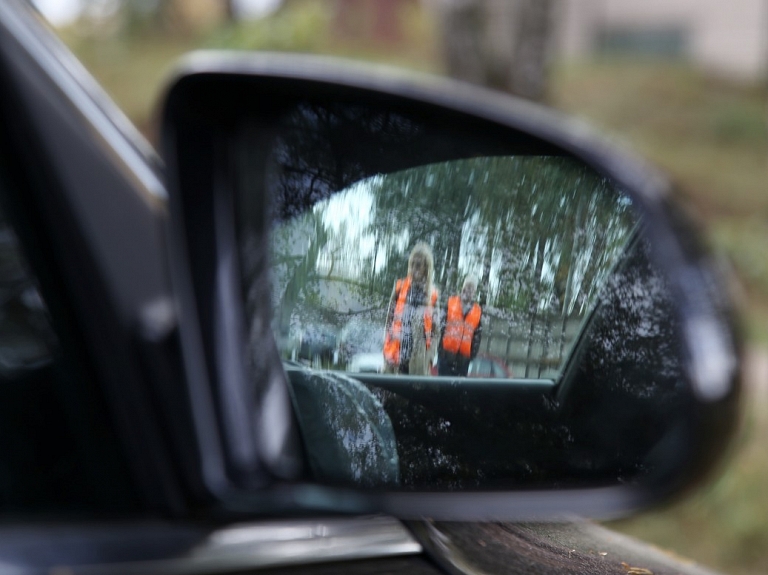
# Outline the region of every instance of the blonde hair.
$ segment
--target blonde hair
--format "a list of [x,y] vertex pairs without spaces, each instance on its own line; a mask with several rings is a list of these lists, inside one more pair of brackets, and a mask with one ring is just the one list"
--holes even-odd
[[412,276],[412,264],[416,255],[421,255],[426,260],[427,268],[427,278],[426,287],[429,288],[432,286],[434,265],[432,251],[429,245],[424,242],[418,242],[411,251],[408,261],[408,275]]

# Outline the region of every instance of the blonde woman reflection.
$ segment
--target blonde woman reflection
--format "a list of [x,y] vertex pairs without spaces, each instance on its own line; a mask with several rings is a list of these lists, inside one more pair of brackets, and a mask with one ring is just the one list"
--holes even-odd
[[389,303],[385,327],[384,355],[386,372],[416,375],[429,375],[438,343],[438,327],[437,314],[439,293],[433,285],[433,258],[431,249],[426,243],[418,243],[412,250],[409,257],[407,277],[396,280]]

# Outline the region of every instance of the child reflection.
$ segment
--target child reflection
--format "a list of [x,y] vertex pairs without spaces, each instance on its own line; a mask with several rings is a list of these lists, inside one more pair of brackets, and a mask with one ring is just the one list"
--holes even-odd
[[389,303],[385,327],[385,341],[384,346],[385,372],[392,373],[419,375],[429,375],[435,354],[438,334],[437,309],[439,294],[433,283],[433,258],[431,249],[426,243],[417,243],[409,255],[407,276],[396,281]]
[[480,305],[474,300],[477,289],[477,280],[474,276],[470,276],[465,279],[460,295],[454,295],[449,298],[443,316],[443,321],[440,344],[438,354],[438,374],[445,376],[467,376],[470,362],[476,356],[480,346],[482,328],[481,321],[482,311]]

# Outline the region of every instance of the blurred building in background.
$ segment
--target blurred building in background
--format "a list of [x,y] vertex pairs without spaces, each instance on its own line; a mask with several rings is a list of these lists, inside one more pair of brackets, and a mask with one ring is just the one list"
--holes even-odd
[[598,55],[633,55],[685,59],[711,73],[736,80],[751,81],[765,78],[768,68],[768,0],[642,0],[561,0],[557,53],[569,59],[583,59]]

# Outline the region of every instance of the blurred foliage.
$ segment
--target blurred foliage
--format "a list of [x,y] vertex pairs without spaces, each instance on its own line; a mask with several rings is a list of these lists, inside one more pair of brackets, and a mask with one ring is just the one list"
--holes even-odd
[[[396,9],[397,32],[394,38],[385,36],[375,30],[371,3],[359,1],[342,3],[337,0],[292,0],[268,17],[256,20],[244,20],[224,23],[207,36],[202,48],[296,52],[333,55],[368,61],[384,62],[421,70],[434,71],[439,68],[434,24],[419,7],[416,2],[402,1]],[[340,15],[340,11],[356,7],[352,14]]]
[[324,51],[329,44],[332,19],[333,15],[323,2],[304,2],[288,5],[271,16],[263,19],[235,22],[220,26],[205,40],[204,47],[223,49],[267,51],[302,52],[318,53]]
[[768,136],[766,132],[765,93],[757,87],[731,85],[710,79],[683,64],[650,64],[646,62],[618,61],[562,66],[556,75],[555,106],[584,117],[606,131],[619,136],[650,159],[662,165],[690,192],[686,193],[705,217],[744,215],[768,207],[768,198],[764,185],[768,163]]
[[161,91],[172,68],[172,63],[197,45],[194,39],[153,36],[139,40],[129,37],[109,37],[103,40],[91,35],[83,35],[71,30],[67,30],[62,33],[63,38],[81,61],[134,123],[152,140],[151,120],[161,97]]
[[279,10],[264,18],[252,20],[227,20],[221,10],[191,7],[215,5],[201,0],[184,4],[165,0],[163,4],[176,5],[175,9],[165,8],[163,17],[150,20],[147,14],[121,11],[100,12],[84,17],[74,25],[57,32],[125,112],[151,140],[155,139],[152,115],[176,60],[192,49],[226,49],[314,53],[378,62],[430,72],[440,71],[435,25],[419,7],[418,2],[402,1],[397,10],[398,34],[396,39],[378,38],[371,29],[370,14],[362,14],[349,25],[342,26],[335,15],[337,8],[343,7],[338,0],[286,0]]
[[[745,86],[714,80],[683,64],[616,59],[562,64],[553,72],[552,105],[581,117],[665,168],[681,186],[680,194],[704,225],[704,234],[716,251],[730,259],[746,295],[743,317],[751,340],[763,346],[768,342],[768,226],[764,217],[768,210],[768,137],[766,133],[765,86]],[[405,5],[400,13],[402,35],[396,44],[371,44],[364,30],[352,36],[333,33],[330,12],[322,13],[318,1],[293,0],[262,21],[231,23],[215,19],[181,33],[131,33],[103,19],[91,26],[82,23],[60,32],[66,42],[140,128],[151,135],[150,118],[167,73],[176,58],[193,47],[297,51],[307,51],[365,59],[434,72],[441,71],[434,23],[415,5]],[[768,505],[768,455],[762,443],[768,429],[766,397],[750,395],[747,403],[753,410],[724,475],[709,487],[678,504],[612,526],[734,575],[768,572],[768,522],[764,516]],[[334,7],[330,0],[321,5]]]

